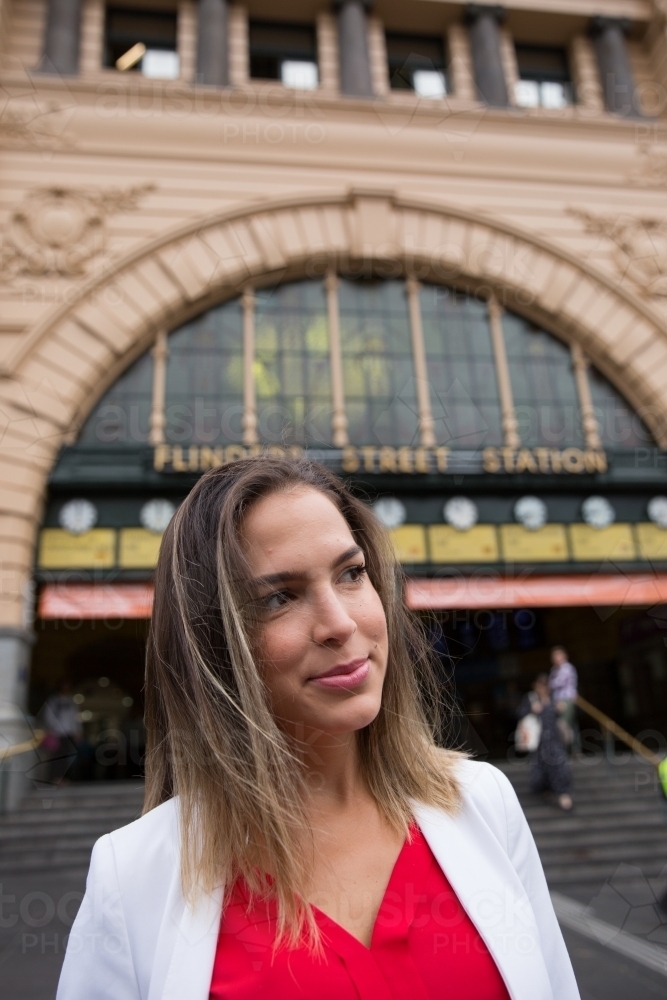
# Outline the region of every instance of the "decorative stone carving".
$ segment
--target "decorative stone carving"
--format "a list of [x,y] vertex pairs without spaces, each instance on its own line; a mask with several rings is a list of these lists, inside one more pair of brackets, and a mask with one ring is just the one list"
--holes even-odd
[[135,210],[143,196],[155,188],[152,184],[122,189],[95,192],[58,188],[39,189],[29,193],[20,208],[13,213],[0,252],[0,278],[6,282],[21,273],[40,275],[59,274],[70,278],[84,275],[89,261],[104,249],[107,234],[105,224],[106,217],[115,212]]
[[568,212],[583,223],[587,233],[603,236],[612,242],[614,262],[621,275],[626,276],[644,293],[654,296],[667,296],[667,220],[644,217],[597,215],[582,209],[573,208]]
[[628,176],[628,180],[640,186],[649,187],[667,187],[667,149],[663,148],[658,150],[654,146],[646,144],[638,147],[637,151],[641,159],[639,166]]

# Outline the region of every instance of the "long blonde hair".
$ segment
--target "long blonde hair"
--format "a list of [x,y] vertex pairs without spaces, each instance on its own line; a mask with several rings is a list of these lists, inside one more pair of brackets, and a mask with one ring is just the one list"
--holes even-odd
[[147,652],[146,691],[147,758],[145,812],[177,795],[181,819],[183,889],[188,897],[222,884],[229,889],[238,877],[245,879],[252,893],[276,898],[279,934],[296,943],[305,928],[315,935],[311,909],[305,902],[313,856],[303,847],[310,828],[306,816],[304,767],[272,713],[253,646],[257,630],[240,536],[243,519],[252,504],[267,494],[307,487],[320,491],[335,503],[365,555],[368,574],[384,606],[388,629],[388,663],[380,713],[373,722],[357,734],[362,769],[367,785],[382,814],[395,829],[408,831],[414,799],[453,812],[459,804],[459,790],[454,771],[455,753],[436,748],[448,728],[449,706],[434,675],[429,645],[416,620],[404,609],[401,576],[389,538],[367,504],[356,498],[335,475],[315,463],[262,456],[214,469],[202,477],[176,513],[163,538],[155,579],[155,600]]

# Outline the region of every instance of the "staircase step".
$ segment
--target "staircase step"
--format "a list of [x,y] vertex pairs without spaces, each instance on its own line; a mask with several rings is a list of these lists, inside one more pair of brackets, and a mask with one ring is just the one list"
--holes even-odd
[[597,886],[615,875],[622,864],[638,868],[645,878],[656,878],[664,873],[667,865],[667,809],[661,801],[654,768],[630,756],[622,756],[613,764],[588,758],[573,759],[573,794],[576,809],[571,813],[562,813],[555,804],[529,793],[529,768],[525,761],[500,762],[496,765],[506,774],[516,790],[534,836],[549,884],[564,888],[587,885]]
[[16,811],[0,816],[0,878],[21,874],[87,871],[94,842],[104,834],[130,823],[141,814],[144,795],[144,783],[137,781],[79,783],[34,791],[27,796]]

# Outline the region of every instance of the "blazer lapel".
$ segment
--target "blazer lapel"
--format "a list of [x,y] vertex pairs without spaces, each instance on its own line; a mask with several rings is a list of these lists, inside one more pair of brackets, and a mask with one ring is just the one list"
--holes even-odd
[[222,906],[222,889],[199,897],[194,906],[187,905],[180,890],[180,877],[176,877],[170,893],[169,904],[161,925],[155,954],[154,971],[147,1000],[208,1000],[219,931]]
[[491,832],[477,821],[468,805],[464,805],[460,813],[453,817],[437,809],[415,804],[415,817],[437,861],[487,946],[502,975],[512,1000],[552,1000],[553,994],[541,951],[538,927],[528,897],[508,857]]

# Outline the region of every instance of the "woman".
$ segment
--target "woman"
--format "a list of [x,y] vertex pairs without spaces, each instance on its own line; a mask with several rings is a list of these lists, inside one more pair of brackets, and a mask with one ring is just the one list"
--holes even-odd
[[553,793],[560,808],[567,812],[572,809],[571,785],[572,779],[571,768],[566,749],[561,734],[556,709],[551,698],[548,675],[542,672],[535,680],[531,690],[523,700],[520,712],[522,719],[531,713],[540,720],[540,732],[538,745],[530,754],[530,789],[533,794],[548,792]]
[[508,780],[491,766],[436,748],[431,734],[438,724],[425,644],[402,605],[401,583],[389,541],[370,510],[325,469],[303,462],[258,457],[211,471],[198,482],[165,533],[158,563],[146,679],[148,743],[146,808],[142,819],[101,839],[94,849],[85,898],[72,930],[58,993],[59,1000],[314,1000],[507,1000],[577,1000],[577,988],[530,832]]

